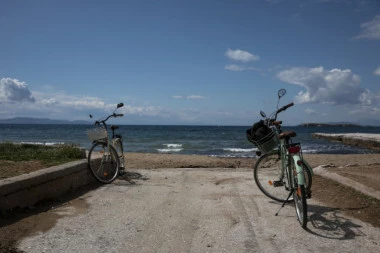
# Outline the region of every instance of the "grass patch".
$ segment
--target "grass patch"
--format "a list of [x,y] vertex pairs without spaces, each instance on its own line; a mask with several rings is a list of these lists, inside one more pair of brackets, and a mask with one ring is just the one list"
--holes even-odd
[[13,162],[27,161],[38,160],[43,164],[47,166],[52,166],[76,160],[82,159],[82,152],[78,146],[72,145],[61,145],[51,146],[28,144],[2,143],[0,143],[0,160],[15,161]]

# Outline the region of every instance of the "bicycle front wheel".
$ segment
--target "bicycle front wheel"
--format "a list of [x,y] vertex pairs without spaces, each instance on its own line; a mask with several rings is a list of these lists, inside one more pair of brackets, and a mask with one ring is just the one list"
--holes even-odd
[[289,194],[288,181],[287,176],[285,170],[283,170],[281,158],[278,153],[269,153],[262,156],[256,163],[254,167],[254,179],[258,187],[265,195],[274,200],[281,202],[289,202],[293,200],[292,198],[287,200]]
[[102,183],[110,183],[114,181],[118,176],[119,170],[120,165],[118,156],[116,150],[112,146],[108,146],[106,142],[96,142],[92,147],[89,152],[88,159],[89,168],[92,174],[96,180]]

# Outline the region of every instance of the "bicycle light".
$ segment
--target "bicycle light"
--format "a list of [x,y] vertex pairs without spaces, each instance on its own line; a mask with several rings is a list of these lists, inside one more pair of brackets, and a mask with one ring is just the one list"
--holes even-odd
[[289,146],[288,151],[290,154],[294,154],[299,153],[301,148],[299,147],[301,146],[292,146],[294,147],[290,147]]

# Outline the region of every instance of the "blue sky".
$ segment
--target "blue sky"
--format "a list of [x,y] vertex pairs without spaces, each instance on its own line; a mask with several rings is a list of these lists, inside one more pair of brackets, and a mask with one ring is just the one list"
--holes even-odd
[[294,101],[295,105],[280,116],[287,126],[308,122],[339,122],[346,121],[363,123],[379,119],[380,111],[380,0],[286,0],[215,1],[211,0],[173,1],[126,1],[41,1],[0,0],[0,119],[16,117],[32,117],[75,120],[87,120],[90,112],[97,118],[111,111],[117,102],[125,102],[121,111],[126,116],[116,121],[121,124],[189,124],[212,125],[250,125],[259,118],[259,110],[269,113],[275,109],[278,89],[284,88],[288,91],[281,104]]

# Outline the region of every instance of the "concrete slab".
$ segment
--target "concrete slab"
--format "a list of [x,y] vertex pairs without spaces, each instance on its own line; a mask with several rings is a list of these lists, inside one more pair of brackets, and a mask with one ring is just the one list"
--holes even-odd
[[329,171],[323,165],[313,168],[313,173],[321,176],[327,178],[344,185],[352,188],[364,194],[375,198],[379,200],[380,200],[380,191],[377,191],[368,186],[362,184],[351,179],[337,174]]
[[349,145],[358,146],[374,149],[379,150],[380,148],[380,134],[355,133],[338,133],[334,134],[326,133],[314,133],[311,135],[315,138],[319,138],[328,139],[328,140],[342,142]]
[[0,180],[0,211],[4,211],[11,210],[18,207],[22,208],[35,205],[37,203],[44,200],[56,198],[85,185],[94,182],[96,182],[87,168],[87,159],[81,159],[83,160],[76,161],[26,174],[11,178]]

